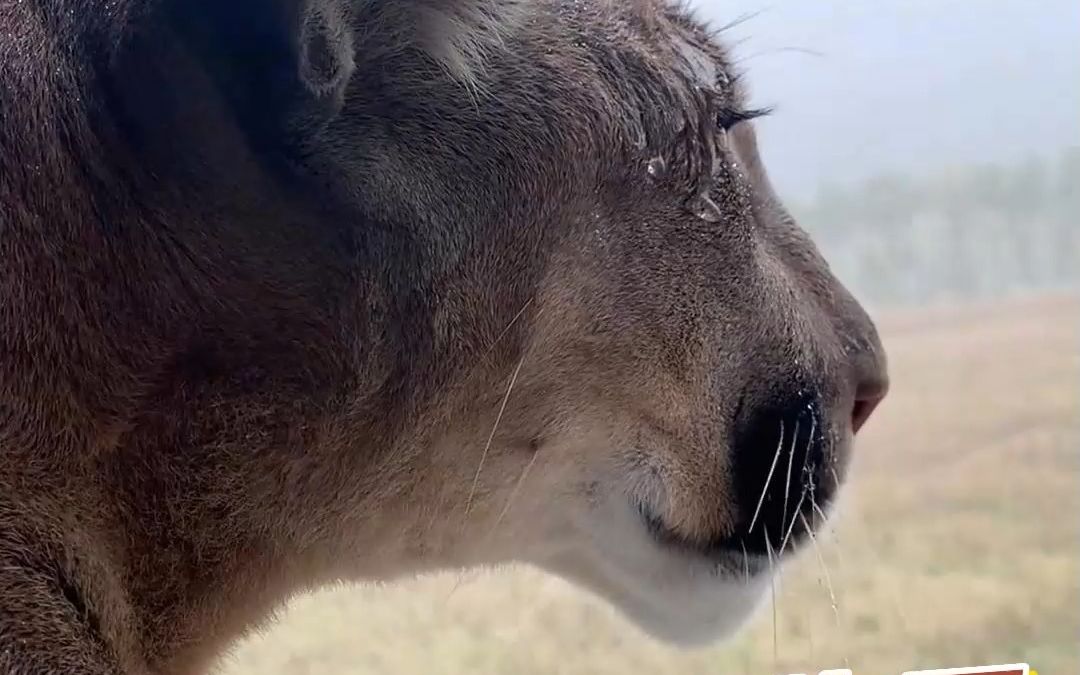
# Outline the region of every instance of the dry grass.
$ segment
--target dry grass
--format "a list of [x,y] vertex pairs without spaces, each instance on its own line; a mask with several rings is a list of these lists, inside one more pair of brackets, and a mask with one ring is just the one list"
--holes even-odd
[[[716,648],[682,652],[651,641],[591,596],[527,569],[476,576],[451,594],[456,577],[435,577],[387,588],[358,588],[299,599],[274,629],[242,645],[223,666],[228,675],[399,673],[711,673],[767,675],[849,665],[858,673],[898,673],[911,668],[1028,660],[1045,675],[1080,673],[1080,552],[1077,526],[1080,521],[1080,341],[1080,297],[1060,296],[983,306],[888,315],[881,320],[894,374],[894,393],[864,432],[852,488],[834,531],[821,544],[822,563],[811,553],[792,566],[778,589],[776,639],[768,606],[740,638]],[[837,597],[835,612],[823,569]]]

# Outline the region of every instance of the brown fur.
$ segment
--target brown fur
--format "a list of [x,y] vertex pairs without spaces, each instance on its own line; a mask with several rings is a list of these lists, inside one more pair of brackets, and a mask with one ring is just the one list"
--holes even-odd
[[[666,547],[700,550],[766,541],[745,531],[776,442],[769,435],[797,401],[814,410],[804,463],[827,502],[825,463],[843,470],[853,406],[871,406],[883,392],[883,359],[874,328],[771,194],[747,121],[720,130],[745,102],[721,46],[682,10],[651,1],[634,3],[480,0],[236,0],[0,0],[0,673],[136,674],[201,672],[228,643],[265,619],[292,593],[341,579],[388,579],[425,570],[524,560],[590,584],[576,556],[582,526],[616,503],[640,509]],[[769,540],[775,546],[784,519],[768,510]]]

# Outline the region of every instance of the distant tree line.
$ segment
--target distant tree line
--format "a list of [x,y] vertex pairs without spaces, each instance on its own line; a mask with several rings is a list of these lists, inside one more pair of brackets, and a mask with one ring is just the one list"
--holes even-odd
[[999,295],[1023,289],[1075,287],[1080,278],[1080,148],[1071,148],[1052,159],[1034,157],[1011,166],[985,165],[954,169],[923,177],[882,175],[855,186],[824,185],[811,203],[792,206],[792,211],[817,242],[841,280],[872,305],[911,304],[946,298],[973,298]]

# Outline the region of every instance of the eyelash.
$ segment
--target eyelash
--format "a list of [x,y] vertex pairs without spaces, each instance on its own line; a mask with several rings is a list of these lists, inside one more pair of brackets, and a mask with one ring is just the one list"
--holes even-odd
[[736,124],[767,116],[772,110],[768,108],[760,108],[758,109],[724,109],[719,112],[716,119],[718,128],[723,131],[730,131]]

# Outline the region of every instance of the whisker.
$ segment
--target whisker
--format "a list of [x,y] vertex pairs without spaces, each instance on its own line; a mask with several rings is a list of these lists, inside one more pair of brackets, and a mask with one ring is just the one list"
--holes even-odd
[[530,298],[514,316],[507,325],[495,338],[485,351],[484,356],[493,349],[511,329],[524,314],[534,301],[534,298]]
[[[539,454],[535,452],[520,474],[503,508],[486,535],[485,540],[489,541],[494,535],[513,504],[529,472],[535,463]],[[466,570],[458,575],[453,585],[444,600],[444,604],[448,602],[467,578],[470,581],[476,578],[476,572]]]
[[780,435],[773,461],[765,481],[765,483],[750,524],[748,533],[752,533],[758,517],[766,494],[780,456],[780,452],[783,445],[784,435],[784,428],[783,419],[780,422]]
[[462,570],[456,577],[455,582],[442,601],[444,605],[448,604],[458,589],[466,583],[470,583],[476,579],[479,574],[479,572],[475,570]]
[[[817,468],[817,464],[810,465],[809,460],[814,440],[814,435],[817,430],[817,416],[813,415],[811,422],[811,430],[804,459],[802,470],[807,481],[812,503],[816,503],[816,481],[814,473]],[[832,445],[830,441],[830,447],[824,454],[822,461],[827,461],[832,452]]]
[[[862,532],[863,536],[859,538],[866,548],[873,560],[873,565],[875,569],[882,567],[882,557],[878,553],[877,549],[873,546],[871,537],[865,536],[871,531],[863,517],[857,508],[847,510],[848,515],[854,513],[854,525]],[[907,618],[895,589],[890,587],[885,591],[893,610],[900,621],[900,629],[904,636],[910,638]],[[839,479],[835,469],[831,468],[833,478],[839,485]],[[824,514],[818,509],[824,519]]]
[[511,492],[503,508],[496,519],[487,536],[487,540],[493,536],[516,499],[519,492],[530,470],[536,462],[539,452],[533,452],[532,456],[522,471]]
[[[802,520],[807,531],[824,578],[838,632],[843,633],[842,623],[841,625],[839,606],[834,590],[828,568],[822,555],[815,536],[804,515],[800,513],[799,516]],[[846,653],[844,656],[845,666],[849,665]],[[848,642],[843,640],[845,644]]]
[[465,507],[466,518],[471,511],[472,504],[478,485],[482,469],[491,446],[497,429],[506,408],[509,398],[525,359],[525,355],[523,354],[516,367],[511,377],[505,394],[502,400],[499,410],[483,451],[475,473]]
[[743,13],[727,23],[715,29],[716,34],[732,30],[744,23],[754,19],[767,11],[771,11],[771,8],[768,7],[757,10]]
[[831,604],[839,626],[839,607],[832,583],[828,568],[821,553],[817,540],[804,515],[800,513],[799,516],[807,530],[810,539],[825,580]]
[[791,478],[793,463],[795,446],[797,441],[799,429],[799,422],[797,418],[789,451],[789,458],[784,488],[784,500],[781,523],[781,529],[787,521],[788,507],[791,483]]
[[744,562],[744,585],[749,585],[750,574],[749,571],[749,563],[747,550],[744,542],[740,542],[742,550]]
[[814,439],[814,435],[816,432],[817,416],[812,414],[810,432],[808,437],[807,448],[804,457],[802,469],[805,473],[807,470],[808,464]]
[[[827,515],[817,502],[812,491],[811,496],[812,512],[817,514],[820,519],[822,526],[828,526],[833,536],[833,552],[837,559],[837,567],[840,574],[834,586],[833,582],[835,578],[831,575],[827,580],[830,596],[835,596],[834,602],[837,608],[842,600],[836,591],[842,588],[842,583],[846,576],[848,567],[844,561],[841,544],[837,535],[837,527],[835,521],[830,521]],[[820,551],[821,542],[816,537],[812,542],[818,557],[819,565],[827,571],[823,556]],[[845,666],[849,665],[847,661],[847,654],[844,653]],[[840,622],[837,618],[836,622],[839,630]],[[847,643],[845,639],[845,651]]]
[[745,62],[765,56],[769,56],[777,54],[782,54],[791,53],[818,58],[827,58],[827,53],[805,47],[793,46],[779,47],[765,49],[754,52],[747,53],[735,60],[735,64],[739,65]]
[[816,502],[816,500],[812,499],[813,510],[820,516],[822,523],[828,522],[828,517],[825,513]]
[[774,670],[779,673],[778,662],[779,664],[778,651],[777,626],[777,602],[776,575],[774,572],[774,562],[773,553],[768,533],[767,526],[763,526],[769,566],[769,573],[771,593],[772,619],[773,660]]
[[807,493],[807,492],[803,490],[797,503],[794,514],[788,527],[782,542],[778,556],[782,556],[792,532],[796,521],[796,515],[802,516],[800,511]]
[[[809,490],[803,488],[800,492],[800,497],[793,513],[782,542],[779,555],[782,556],[786,548],[787,543],[790,537],[796,521],[796,515],[801,514],[801,509],[807,493],[809,491],[813,502],[814,481],[810,476]],[[804,476],[806,475],[811,448],[816,430],[816,415],[811,420],[811,425],[802,468],[802,472]],[[781,523],[786,522],[787,516],[787,496],[785,493],[785,504],[784,513]],[[791,461],[789,459],[789,466],[788,485],[790,486]],[[793,460],[794,439],[792,445],[791,457]]]
[[[466,517],[471,511],[471,505],[477,488],[480,474],[495,433],[504,411],[511,391],[524,360],[524,354],[512,376],[495,422],[484,449],[466,502],[465,513]],[[523,305],[504,328],[480,354],[479,358],[486,363],[490,363],[488,356],[491,352],[512,328],[534,302],[535,298],[530,298]],[[444,602],[448,602],[465,579],[467,573],[463,571],[458,575],[454,585],[449,592]],[[432,523],[436,517],[433,515]],[[536,315],[541,313],[542,309]]]
[[834,481],[834,485],[838,487],[841,485],[841,482],[835,467],[836,466],[830,465],[829,470],[832,477]]

